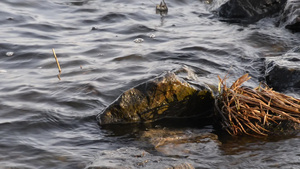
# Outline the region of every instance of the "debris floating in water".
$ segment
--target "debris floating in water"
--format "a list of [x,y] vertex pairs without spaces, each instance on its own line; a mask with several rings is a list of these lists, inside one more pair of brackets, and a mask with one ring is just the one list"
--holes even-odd
[[55,58],[59,72],[58,77],[60,81],[61,79],[60,77],[61,73],[61,68],[56,55],[54,48],[52,49],[53,53],[53,54]]
[[14,52],[8,52],[7,51],[6,56],[10,56],[9,57],[14,55]]
[[144,39],[140,38],[137,38],[133,41],[136,43],[140,43],[144,42]]
[[158,5],[156,6],[156,10],[160,12],[167,12],[168,10],[167,4],[166,4],[164,0],[162,0],[162,2]]

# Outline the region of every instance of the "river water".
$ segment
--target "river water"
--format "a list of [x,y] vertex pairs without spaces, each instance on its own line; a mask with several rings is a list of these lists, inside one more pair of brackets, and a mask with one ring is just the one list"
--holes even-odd
[[[300,135],[285,138],[267,139],[235,138],[219,135],[219,139],[194,146],[194,151],[183,155],[177,152],[162,153],[157,151],[137,134],[143,127],[128,130],[120,126],[115,130],[108,130],[98,126],[95,116],[120,95],[124,91],[136,85],[159,75],[164,72],[186,67],[194,71],[200,81],[216,86],[218,82],[217,75],[224,76],[230,73],[229,82],[248,72],[252,78],[246,85],[257,86],[264,76],[264,58],[269,57],[279,57],[300,46],[300,35],[274,25],[275,18],[266,18],[252,25],[240,25],[221,22],[213,15],[213,11],[221,4],[222,0],[211,1],[175,0],[168,0],[169,11],[167,15],[156,14],[155,7],[160,1],[106,0],[0,0],[0,19],[0,60],[0,168],[14,169],[33,168],[87,168],[93,166],[119,166],[137,168],[163,168],[177,163],[186,162],[197,168],[297,168],[300,164]],[[146,152],[150,158],[160,162],[150,164],[136,165],[132,154],[140,151]],[[62,69],[61,80],[57,79],[58,71],[52,51],[54,47]],[[184,127],[201,132],[211,133],[215,130],[210,124],[202,128]],[[300,94],[292,90],[286,91],[299,99]],[[134,42],[138,38],[144,39],[141,43]],[[104,156],[110,153],[115,154],[110,157]]]

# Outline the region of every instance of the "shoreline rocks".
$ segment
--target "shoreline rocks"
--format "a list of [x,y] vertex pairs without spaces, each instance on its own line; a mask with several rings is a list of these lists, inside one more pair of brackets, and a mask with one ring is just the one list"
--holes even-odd
[[114,102],[96,117],[100,125],[124,123],[144,123],[156,121],[165,118],[182,118],[198,116],[208,117],[212,116],[211,110],[213,109],[214,99],[212,92],[205,84],[196,88],[177,76],[173,72],[169,72],[162,76],[148,81],[126,91]]
[[230,0],[220,6],[216,11],[221,21],[233,23],[250,24],[254,23],[264,18],[269,17],[277,17],[278,15],[276,26],[283,27],[290,30],[294,32],[300,32],[300,0]]
[[298,57],[288,56],[285,56],[281,57],[271,57],[267,58],[266,65],[266,80],[267,84],[275,90],[280,91],[284,91],[288,89],[289,88],[296,88],[300,89],[300,60]]
[[268,17],[280,12],[284,7],[287,1],[288,0],[229,0],[229,1],[219,7],[218,12],[219,16],[223,19],[221,20],[234,23],[245,23],[247,24],[256,22],[261,19],[267,17]]
[[280,19],[280,26],[291,30],[296,32],[300,32],[300,0],[289,0],[286,5],[284,11],[281,16]]

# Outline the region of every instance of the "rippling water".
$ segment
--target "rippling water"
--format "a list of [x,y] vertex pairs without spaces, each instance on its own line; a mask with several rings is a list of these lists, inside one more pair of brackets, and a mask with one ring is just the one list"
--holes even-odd
[[[129,132],[116,132],[100,128],[94,117],[124,91],[165,71],[177,69],[185,65],[194,71],[200,80],[213,85],[217,84],[217,75],[223,76],[229,72],[231,81],[247,72],[254,78],[246,84],[255,87],[264,74],[264,57],[280,56],[300,45],[300,34],[294,34],[286,29],[274,26],[275,19],[269,18],[264,19],[255,24],[245,26],[220,22],[211,12],[221,4],[222,0],[211,1],[168,0],[169,13],[163,16],[155,13],[155,6],[159,1],[105,0],[42,0],[38,1],[28,0],[0,0],[0,39],[0,79],[0,168],[84,168],[96,163],[101,164],[101,152],[112,151],[126,146],[149,150],[157,158],[185,160],[199,168],[257,168],[261,167],[296,168],[300,165],[299,135],[294,137],[275,140],[261,140],[245,138],[236,139],[220,135],[221,144],[211,143],[203,144],[188,156],[169,157],[156,152]],[[55,48],[62,69],[61,80],[57,77],[58,72],[51,48]],[[207,126],[204,131],[213,132],[212,126]],[[143,38],[143,43],[134,43],[137,38]],[[299,98],[300,94],[293,92],[294,96]]]

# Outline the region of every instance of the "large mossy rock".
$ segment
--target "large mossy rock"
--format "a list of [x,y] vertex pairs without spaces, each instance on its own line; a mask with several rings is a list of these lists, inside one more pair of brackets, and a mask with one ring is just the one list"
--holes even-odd
[[191,85],[174,74],[169,72],[162,76],[152,80],[150,80],[126,91],[114,102],[103,111],[97,118],[100,124],[100,125],[120,123],[133,123],[150,122],[165,118],[175,118],[199,116],[207,117],[212,115],[210,111],[213,107],[214,99],[211,90],[204,85],[196,88]]
[[295,88],[300,89],[300,61],[299,57],[287,56],[283,57],[274,57],[267,58],[266,63],[266,68],[267,66],[266,73],[266,78],[267,84],[275,90],[280,91],[284,91],[288,89],[289,88]]
[[237,23],[253,23],[263,18],[271,16],[276,13],[280,12],[284,7],[286,3],[287,0],[229,0],[229,1],[219,7],[218,12],[219,16],[223,18],[224,21],[232,22]]
[[288,0],[288,1],[284,10],[284,11],[281,16],[280,20],[280,24],[281,26],[296,32],[300,32],[300,0]]

